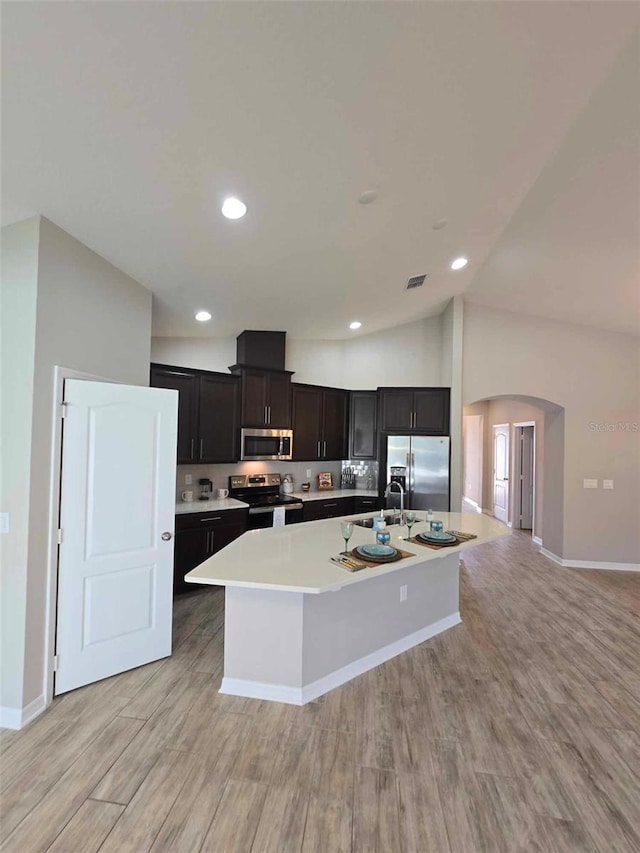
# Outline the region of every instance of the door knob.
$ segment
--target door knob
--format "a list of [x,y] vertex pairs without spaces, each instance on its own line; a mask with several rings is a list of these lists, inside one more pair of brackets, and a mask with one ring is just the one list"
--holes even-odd
[[166,531],[161,534],[161,539],[165,541],[167,541],[171,540],[172,536],[171,532],[167,531]]

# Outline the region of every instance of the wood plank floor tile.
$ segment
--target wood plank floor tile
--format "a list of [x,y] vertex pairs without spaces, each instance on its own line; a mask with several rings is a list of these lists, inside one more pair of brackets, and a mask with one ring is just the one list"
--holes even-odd
[[353,842],[352,850],[356,853],[386,853],[393,850],[400,850],[400,838],[399,815],[395,773],[368,767],[360,767],[356,775],[354,801]]
[[125,806],[88,799],[82,805],[48,849],[48,853],[72,853],[72,851],[82,851],[82,853],[94,853],[99,850],[105,839],[123,812]]
[[202,851],[224,851],[224,853],[247,853],[252,850],[253,841],[262,812],[268,786],[257,782],[234,780],[229,780],[202,847]]
[[302,850],[306,853],[325,853],[327,846],[327,840],[331,839],[332,853],[340,853],[351,850],[354,791],[355,757],[355,738],[351,733],[320,730],[318,741],[318,752],[308,811]]
[[47,849],[89,796],[95,785],[135,736],[142,723],[138,719],[116,717],[78,758],[44,797],[19,824],[2,846],[3,853],[34,853]]

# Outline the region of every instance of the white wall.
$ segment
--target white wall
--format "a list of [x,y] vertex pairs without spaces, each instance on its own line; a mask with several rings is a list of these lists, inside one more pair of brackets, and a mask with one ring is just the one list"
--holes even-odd
[[465,414],[463,418],[463,497],[475,503],[479,508],[483,508],[483,469],[484,447],[484,419],[482,414]]
[[441,380],[439,384],[450,388],[450,422],[451,450],[450,475],[450,504],[453,512],[461,509],[463,486],[463,440],[462,403],[463,335],[464,303],[462,297],[456,295],[448,304],[442,316],[441,361]]
[[[294,371],[293,381],[298,382],[361,390],[373,389],[386,385],[442,385],[442,320],[439,316],[424,319],[398,327],[370,334],[359,334],[352,339],[343,341],[303,340],[287,337],[286,350],[286,369]],[[225,372],[236,362],[236,338],[169,338],[153,337],[150,356],[154,362]]]
[[54,389],[54,369],[57,365],[128,384],[148,384],[151,318],[151,293],[45,218],[39,218],[39,235],[32,424],[30,463],[22,472],[30,482],[28,537],[29,541],[28,568],[26,578],[26,600],[9,601],[10,606],[25,610],[23,707],[41,695],[43,689],[49,517],[47,499],[52,457],[52,428]]
[[39,221],[35,218],[8,227],[2,231],[2,281],[1,298],[0,449],[1,511],[10,513],[11,525],[10,532],[0,536],[1,589],[1,669],[2,673],[0,705],[10,708],[22,708],[23,689],[28,551],[28,522],[30,491],[30,478],[24,474],[30,469],[35,348]]
[[[565,559],[640,564],[640,526],[638,522],[638,496],[640,492],[640,432],[606,428],[606,424],[640,424],[640,343],[634,337],[492,309],[465,303],[464,344],[463,404],[496,397],[524,395],[553,403],[565,410],[551,417],[545,409],[545,481],[544,542],[547,548],[555,537],[559,519],[563,530],[554,552]],[[564,484],[560,514],[547,518],[550,473],[557,477],[559,464],[563,466]],[[563,459],[555,449],[550,459],[548,442],[557,436],[564,419]],[[599,490],[583,490],[582,478],[599,478]],[[614,491],[602,491],[602,478],[614,479]],[[605,431],[594,430],[593,424],[605,424]],[[557,494],[563,489],[560,479],[554,487]]]

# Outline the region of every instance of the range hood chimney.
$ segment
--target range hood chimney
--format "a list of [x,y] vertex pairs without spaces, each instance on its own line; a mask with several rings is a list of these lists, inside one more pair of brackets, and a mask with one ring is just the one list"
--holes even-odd
[[236,352],[237,364],[233,367],[251,367],[263,369],[285,371],[285,364],[286,332],[272,331],[257,331],[245,330],[237,338],[237,348]]

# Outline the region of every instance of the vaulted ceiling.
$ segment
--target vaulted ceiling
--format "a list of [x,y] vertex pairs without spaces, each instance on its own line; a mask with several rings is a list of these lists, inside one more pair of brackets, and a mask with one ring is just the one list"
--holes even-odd
[[[485,304],[628,332],[640,330],[639,5],[631,3],[518,2],[332,3],[309,2],[4,3],[3,16],[2,224],[42,213],[154,292],[154,334],[224,336],[249,328],[278,328],[300,338],[344,338],[352,319],[362,320],[361,334],[437,313],[456,292]],[[229,221],[220,216],[221,201],[235,194],[249,205],[245,219]],[[405,279],[424,272],[429,275],[423,288],[406,294]],[[198,308],[210,309],[215,318],[203,327],[192,318]],[[465,270],[451,272],[449,262],[462,253],[471,259]],[[369,188],[379,193],[374,204],[359,205],[358,195]]]

